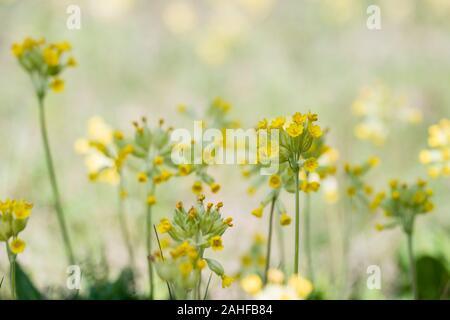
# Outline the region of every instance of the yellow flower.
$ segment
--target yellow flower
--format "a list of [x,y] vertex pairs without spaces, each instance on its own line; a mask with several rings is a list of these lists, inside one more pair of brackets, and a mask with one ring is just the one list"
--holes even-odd
[[147,198],[147,205],[153,205],[155,204],[157,200],[155,196],[153,195],[149,195]]
[[160,222],[158,226],[158,231],[161,233],[165,233],[171,230],[172,228],[171,222],[166,218],[163,218]]
[[195,219],[197,216],[197,210],[193,207],[191,207],[188,212],[188,218],[191,219]]
[[55,44],[55,46],[60,52],[69,51],[73,48],[72,47],[71,45],[68,41],[65,41]]
[[314,122],[318,120],[318,115],[316,114],[314,114],[310,112],[308,112],[307,117],[310,122]]
[[323,133],[320,127],[321,126],[315,125],[310,125],[308,129],[312,137],[317,138],[321,137]]
[[263,119],[259,121],[257,127],[257,129],[267,129],[268,125],[268,123],[267,119]]
[[436,166],[432,166],[428,168],[427,172],[430,177],[435,178],[439,177],[439,176],[441,172],[441,170]]
[[256,217],[261,218],[263,214],[263,207],[261,206],[255,209],[251,212],[253,216],[254,215]]
[[280,223],[283,227],[284,226],[290,225],[291,221],[291,217],[286,213],[284,211],[280,216]]
[[392,199],[397,200],[400,198],[400,192],[396,191],[393,191],[392,194]]
[[163,182],[163,179],[161,175],[158,175],[153,177],[153,181],[155,184],[159,184]]
[[229,217],[225,219],[224,222],[224,223],[230,227],[234,227],[233,226],[232,220],[233,221],[232,217]]
[[202,191],[203,190],[202,183],[201,181],[195,181],[193,185],[192,186],[192,191],[196,194],[200,194]]
[[221,276],[222,280],[222,288],[226,288],[230,286],[231,286],[231,285],[234,281],[234,279],[233,278],[228,276],[224,274],[224,275]]
[[279,175],[275,174],[269,178],[269,186],[274,189],[278,189],[281,185],[281,179]]
[[219,251],[223,250],[224,246],[223,248],[222,238],[219,236],[213,236],[209,241],[211,246],[214,251]]
[[308,280],[298,275],[294,274],[289,280],[288,283],[296,292],[298,296],[298,297],[303,299],[307,298],[312,291],[313,291],[313,287],[312,283]]
[[139,182],[142,183],[146,183],[148,180],[147,174],[144,172],[140,172],[137,177]]
[[26,245],[25,241],[22,240],[18,238],[12,240],[10,244],[10,248],[13,254],[17,254],[22,253],[25,249]]
[[198,269],[203,270],[201,269],[205,268],[206,264],[206,260],[202,259],[199,259],[196,264]]
[[300,125],[302,125],[303,124],[307,117],[306,115],[302,115],[301,113],[297,112],[292,116],[293,121],[297,124]]
[[256,274],[251,274],[241,279],[240,284],[242,288],[247,294],[251,295],[255,295],[260,292],[263,286],[263,284],[261,278]]
[[56,78],[50,83],[50,87],[54,92],[58,93],[63,91],[65,86],[64,80],[57,78]]
[[185,277],[189,275],[193,268],[191,263],[188,261],[180,264],[179,268],[182,275],[183,276]]
[[172,173],[169,171],[165,169],[163,171],[162,169],[160,176],[163,181],[167,181],[168,180],[172,177]]
[[48,47],[43,50],[43,58],[46,64],[50,66],[57,66],[59,63],[59,56],[58,52],[51,47]]
[[429,212],[433,210],[434,208],[434,204],[432,202],[428,201],[426,201],[424,205],[424,212]]
[[69,57],[67,61],[67,65],[70,67],[76,67],[78,64],[77,60],[73,57]]
[[285,118],[283,117],[276,117],[278,118],[273,119],[271,123],[271,128],[276,129],[281,129],[285,123]]
[[268,282],[275,284],[282,284],[284,281],[284,274],[281,270],[273,268],[272,268],[268,270]]
[[252,195],[253,195],[257,192],[256,191],[255,187],[250,186],[250,187],[247,188],[247,194]]
[[304,167],[306,171],[311,172],[315,171],[317,169],[318,165],[318,163],[315,158],[308,158],[304,163]]
[[14,43],[11,48],[11,50],[14,56],[19,57],[22,55],[24,50],[23,49],[22,45],[15,43]]
[[372,194],[373,190],[373,188],[371,186],[367,185],[366,184],[363,188],[365,193],[368,195]]
[[214,182],[214,184],[213,182],[210,186],[211,190],[213,193],[217,193],[220,189],[221,188],[220,184]]
[[263,244],[265,243],[265,239],[263,235],[260,233],[256,233],[254,236],[254,242],[257,244]]
[[289,136],[294,138],[302,134],[303,132],[303,125],[299,125],[295,123],[291,123],[286,130]]
[[373,156],[368,159],[368,163],[370,167],[374,167],[378,165],[380,163],[380,159],[378,157],[374,156]]
[[187,164],[181,164],[180,166],[179,164],[178,170],[179,168],[179,173],[181,176],[185,176],[189,174],[191,171],[191,165]]
[[354,196],[356,193],[356,188],[354,187],[349,187],[347,190],[347,194],[350,196]]
[[390,187],[394,189],[398,187],[398,180],[395,179],[391,179],[389,183]]
[[24,202],[25,201],[18,201],[20,202],[16,202],[13,207],[13,214],[15,218],[15,219],[22,220],[28,218],[31,213],[31,210],[33,206],[32,204]]
[[155,165],[159,165],[158,166],[163,164],[164,162],[164,158],[160,156],[156,156],[153,160],[153,162]]
[[375,225],[375,229],[380,232],[384,230],[385,226],[382,224],[378,223]]

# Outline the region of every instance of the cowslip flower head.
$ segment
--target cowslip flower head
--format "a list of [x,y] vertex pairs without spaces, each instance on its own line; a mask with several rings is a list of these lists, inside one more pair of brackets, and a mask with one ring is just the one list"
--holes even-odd
[[389,184],[389,191],[376,194],[371,203],[371,208],[375,209],[378,207],[382,209],[388,221],[386,224],[379,224],[376,227],[377,230],[381,230],[380,225],[382,225],[382,229],[392,228],[400,225],[407,234],[411,234],[413,230],[414,222],[418,215],[429,213],[434,209],[434,205],[431,199],[433,195],[433,191],[427,185],[426,181],[420,179],[415,183],[409,184],[405,183],[401,183],[397,180],[392,180]]
[[64,81],[59,77],[66,68],[74,67],[78,64],[75,58],[70,54],[72,47],[70,43],[66,41],[57,43],[47,43],[44,38],[37,40],[27,36],[21,43],[14,43],[11,48],[12,54],[16,57],[23,68],[29,75],[33,77],[33,84],[37,93],[40,98],[44,97],[50,88],[55,92],[59,92],[63,91],[65,86]]
[[170,238],[170,246],[164,248],[161,246],[162,252],[167,251],[163,260],[159,253],[153,256],[155,263],[157,272],[163,280],[168,281],[175,290],[177,298],[182,298],[197,285],[201,276],[201,272],[207,268],[222,279],[222,285],[224,288],[230,286],[234,280],[233,278],[226,275],[223,266],[217,261],[207,257],[208,249],[215,251],[220,251],[224,249],[223,234],[233,225],[231,217],[223,218],[221,212],[223,204],[220,202],[215,205],[211,203],[205,204],[205,196],[200,194],[197,198],[197,204],[186,210],[180,201],[176,206],[175,213],[173,219],[163,218],[160,222],[157,228],[159,233],[166,233]]
[[6,199],[8,200],[0,201],[0,242],[6,242],[12,253],[16,255],[24,251],[26,244],[22,239],[18,238],[19,234],[26,228],[33,206],[32,204],[23,200],[14,200]]

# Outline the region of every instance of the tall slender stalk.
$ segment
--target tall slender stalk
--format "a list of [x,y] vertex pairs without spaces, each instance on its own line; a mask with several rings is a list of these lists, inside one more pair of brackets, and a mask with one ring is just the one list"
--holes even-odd
[[280,256],[280,269],[284,272],[282,273],[286,274],[286,268],[284,244],[284,239],[282,230],[282,226],[278,223],[276,224],[277,228],[276,232],[277,230],[278,245],[278,249]]
[[[160,242],[157,230],[155,225],[153,225],[153,227],[155,234],[158,245],[158,247],[160,251],[162,261],[164,262],[165,259],[164,256]],[[169,294],[170,300],[174,300],[174,295],[173,297],[169,282],[167,280],[166,282]]]
[[[146,200],[146,238],[147,260],[148,273],[149,287],[149,298],[152,300],[154,297],[154,287],[153,268],[153,264],[151,260],[152,248],[152,230],[151,232],[152,226],[152,204],[148,204]],[[148,185],[147,196],[155,194],[155,185],[152,181]]]
[[299,257],[300,249],[299,245],[300,239],[300,218],[299,197],[299,173],[297,169],[295,172],[295,252],[294,269],[294,273],[297,274],[299,273]]
[[125,214],[125,210],[124,206],[125,206],[124,200],[122,194],[124,187],[123,176],[120,172],[120,180],[118,194],[118,217],[121,230],[123,239],[125,243],[128,253],[130,264],[134,269],[135,265],[135,261],[134,252],[128,228],[127,220]]
[[312,256],[311,241],[311,223],[310,219],[311,201],[311,197],[309,193],[306,193],[305,196],[304,213],[305,219],[304,224],[305,222],[305,249],[307,258],[308,274],[309,279],[313,282],[314,282],[314,276]]
[[418,299],[417,279],[416,275],[415,256],[414,258],[413,245],[412,232],[408,232],[407,235],[407,243],[409,260],[410,270],[410,278],[413,294],[414,299]]
[[266,284],[268,280],[268,272],[270,264],[271,252],[272,235],[273,231],[273,217],[275,204],[276,200],[276,196],[273,196],[271,203],[270,214],[269,219],[268,240],[267,244],[266,259],[264,274],[264,283]]
[[10,265],[10,287],[12,299],[16,300],[17,299],[16,294],[16,257],[10,250],[8,242],[5,243],[7,251],[8,257],[8,258]]
[[39,106],[40,124],[41,132],[44,148],[47,166],[49,174],[50,182],[52,187],[54,204],[57,215],[57,218],[62,235],[63,240],[68,261],[71,265],[75,264],[75,260],[69,236],[67,228],[59,191],[50,148],[49,140],[48,138],[46,121],[44,105],[44,95],[38,95]]

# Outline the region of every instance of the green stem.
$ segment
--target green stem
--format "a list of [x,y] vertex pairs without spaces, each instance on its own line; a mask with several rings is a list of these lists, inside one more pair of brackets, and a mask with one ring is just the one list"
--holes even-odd
[[8,255],[8,259],[10,264],[10,287],[12,299],[14,300],[18,299],[16,297],[16,257],[10,250],[8,242],[5,242]]
[[286,267],[285,261],[284,242],[283,236],[282,227],[279,223],[276,224],[277,228],[277,232],[279,249],[278,248],[280,255],[280,269],[284,272],[282,273],[286,274],[285,266]]
[[304,214],[305,216],[305,249],[307,258],[308,272],[308,276],[311,281],[314,282],[314,275],[312,258],[311,241],[311,223],[310,219],[311,197],[309,193],[306,193],[305,202]]
[[119,223],[121,228],[122,236],[126,246],[128,253],[130,263],[133,268],[135,267],[135,263],[134,252],[128,228],[127,220],[124,211],[125,211],[124,206],[124,201],[122,197],[123,186],[124,186],[123,180],[123,176],[124,175],[120,174],[120,181],[118,194],[119,200],[118,213]]
[[343,225],[343,242],[344,256],[342,268],[343,272],[342,293],[344,299],[348,299],[351,296],[352,286],[350,274],[350,247],[351,243],[350,242],[352,235],[352,215],[354,211],[354,205],[351,197],[346,203],[348,207],[344,210]]
[[[162,261],[164,262],[165,260],[164,256],[160,242],[157,230],[155,225],[153,225],[153,227],[155,234],[158,245],[158,247],[160,251]],[[166,282],[169,294],[170,300],[174,300],[174,296],[172,294],[169,282],[167,280]]]
[[268,272],[270,264],[271,252],[272,237],[273,225],[273,217],[275,204],[276,200],[276,196],[275,195],[272,199],[271,204],[269,220],[268,239],[267,245],[266,260],[265,268],[264,273],[264,283],[267,284],[268,278]]
[[299,273],[299,257],[300,249],[299,245],[300,239],[300,219],[299,198],[299,173],[297,169],[295,172],[294,170],[295,178],[295,252],[294,269],[294,273],[297,274]]
[[147,204],[146,223],[146,236],[147,258],[148,273],[149,283],[149,296],[150,300],[153,300],[154,291],[153,270],[153,265],[151,259],[152,246],[151,235],[152,218],[152,214],[151,210],[152,206]]
[[66,253],[68,261],[71,265],[75,264],[75,260],[66,224],[58,187],[51,153],[47,131],[45,112],[44,105],[44,98],[41,94],[38,98],[39,102],[40,125],[45,154],[46,159],[47,167],[49,174],[50,181],[52,188],[54,201],[54,205],[56,210],[57,216],[58,221],[62,235]]
[[204,295],[203,300],[206,300],[207,299],[208,291],[212,277],[212,273],[211,273],[208,280]]
[[407,233],[407,240],[408,252],[410,268],[410,278],[414,299],[418,299],[417,281],[416,272],[415,260],[413,250],[413,246],[412,231],[411,233]]

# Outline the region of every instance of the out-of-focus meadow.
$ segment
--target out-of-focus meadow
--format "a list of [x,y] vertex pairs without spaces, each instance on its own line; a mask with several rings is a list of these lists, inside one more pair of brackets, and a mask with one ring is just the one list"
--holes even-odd
[[[52,197],[39,133],[37,102],[28,76],[20,68],[9,47],[26,36],[45,37],[48,41],[70,40],[79,65],[63,75],[67,85],[63,93],[48,95],[48,128],[63,201],[75,252],[82,262],[100,265],[106,261],[107,267],[99,267],[101,276],[115,277],[128,262],[116,215],[117,191],[112,185],[89,182],[83,158],[73,149],[76,139],[86,136],[88,119],[98,115],[115,128],[133,133],[131,122],[145,115],[153,126],[163,117],[169,126],[193,129],[192,121],[179,112],[180,105],[191,107],[200,115],[217,95],[231,103],[230,118],[237,119],[242,127],[254,127],[261,118],[290,115],[297,111],[318,113],[321,127],[328,128],[327,142],[338,151],[336,182],[312,195],[312,243],[316,284],[325,298],[345,298],[340,296],[346,217],[348,215],[344,162],[359,163],[374,155],[380,158],[380,165],[369,173],[366,180],[375,190],[383,189],[391,178],[412,182],[424,177],[433,189],[434,212],[417,218],[415,234],[415,257],[432,257],[433,266],[420,279],[436,287],[442,286],[442,279],[447,279],[450,270],[449,176],[430,177],[426,166],[418,160],[421,151],[428,148],[428,127],[450,117],[450,2],[445,0],[66,0],[28,1],[0,0],[0,198],[24,198],[35,204],[32,216],[22,236],[28,248],[20,255],[21,264],[39,288],[57,297],[58,288],[66,286],[66,261],[52,205]],[[374,226],[384,218],[363,210],[352,210],[352,237],[349,251],[349,285],[353,287],[352,298],[409,298],[405,239],[400,229],[376,231]],[[234,219],[234,226],[224,234],[224,251],[214,254],[230,274],[239,272],[241,257],[249,249],[255,233],[267,234],[267,216],[257,220],[250,212],[259,205],[264,190],[248,195],[249,182],[244,179],[238,166],[216,165],[210,171],[222,188],[215,194],[205,191],[207,201],[224,201],[222,211]],[[136,289],[143,292],[147,289],[144,208],[138,195],[128,198],[126,210],[139,273]],[[171,216],[177,200],[189,206],[196,201],[191,189],[194,178],[170,181],[157,191],[158,202],[154,209],[155,222],[164,216]],[[211,297],[224,299],[246,297],[239,288],[239,280],[230,289],[221,289],[219,280],[211,282]],[[379,265],[382,272],[382,290],[369,290],[366,285],[368,265]],[[373,3],[381,8],[381,31],[366,28],[367,7]],[[78,5],[81,8],[81,30],[70,30],[66,26],[68,5]],[[289,267],[293,258],[294,225],[285,228],[285,252]],[[7,254],[0,248],[0,278],[8,272]],[[446,278],[433,278],[433,267],[436,264],[447,269]],[[291,217],[295,214],[291,195],[282,195]],[[158,282],[157,298],[166,297],[164,282]],[[274,267],[280,253],[274,248]],[[0,297],[8,297],[6,289],[0,289]],[[302,258],[300,270],[307,268]]]

